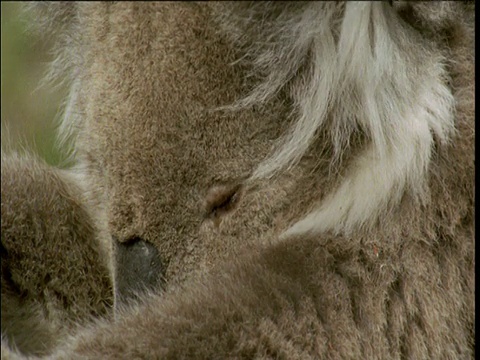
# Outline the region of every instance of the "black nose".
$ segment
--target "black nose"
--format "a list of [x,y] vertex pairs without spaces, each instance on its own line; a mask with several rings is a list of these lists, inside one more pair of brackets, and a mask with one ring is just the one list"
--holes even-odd
[[116,307],[128,304],[133,299],[137,299],[141,295],[147,291],[158,291],[163,289],[165,284],[165,272],[166,268],[162,261],[159,253],[155,246],[139,237],[134,237],[124,242],[120,242],[114,237],[115,249],[115,299]]

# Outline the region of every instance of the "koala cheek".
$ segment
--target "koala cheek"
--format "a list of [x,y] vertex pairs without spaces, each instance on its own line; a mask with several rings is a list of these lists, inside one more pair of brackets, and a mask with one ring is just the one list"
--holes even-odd
[[116,270],[115,279],[115,306],[127,305],[130,301],[134,300],[147,291],[158,291],[163,289],[165,285],[165,275],[166,267],[160,256],[159,252],[154,245],[138,237],[135,237],[125,242],[120,242],[114,236],[115,256],[115,266]]

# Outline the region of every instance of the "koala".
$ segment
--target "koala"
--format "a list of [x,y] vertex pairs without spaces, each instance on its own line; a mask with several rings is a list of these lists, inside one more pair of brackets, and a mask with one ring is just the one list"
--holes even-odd
[[53,347],[61,337],[84,320],[108,315],[113,302],[112,280],[106,259],[110,257],[100,240],[105,233],[93,220],[94,214],[83,201],[85,191],[70,173],[49,167],[37,159],[14,155],[6,156],[2,154],[1,167],[2,171],[1,184],[1,257],[2,261],[1,292],[1,321],[2,333],[26,354],[43,354]]
[[[59,220],[83,233],[74,253],[81,253],[76,270],[92,255],[82,253],[84,245],[99,255],[79,292],[96,291],[110,301],[108,287],[92,280],[107,268],[114,304],[104,313],[99,310],[91,321],[80,315],[79,326],[48,349],[49,359],[185,358],[392,359],[408,358],[473,359],[475,345],[474,308],[474,4],[469,2],[259,2],[95,3],[38,4],[39,24],[59,34],[54,75],[67,77],[72,84],[59,137],[72,140],[77,164],[61,173],[70,192],[59,191],[60,200],[66,195],[71,213],[86,210],[79,227],[69,218]],[[28,188],[4,188],[2,175],[2,253],[4,212],[36,212],[27,200],[44,201],[40,191],[16,196]],[[9,241],[8,254],[37,235],[23,235],[19,224],[5,226],[21,243]],[[20,161],[9,172],[30,171],[39,165]],[[66,288],[69,284],[56,269],[45,271]],[[13,207],[3,200],[5,192],[25,205]],[[19,283],[26,268],[10,262],[5,273],[19,266]],[[51,183],[58,170],[47,169]],[[93,236],[84,236],[83,228],[93,229]],[[42,259],[32,269],[41,273]],[[82,300],[78,305],[89,310],[91,305]],[[66,254],[54,252],[60,262]]]

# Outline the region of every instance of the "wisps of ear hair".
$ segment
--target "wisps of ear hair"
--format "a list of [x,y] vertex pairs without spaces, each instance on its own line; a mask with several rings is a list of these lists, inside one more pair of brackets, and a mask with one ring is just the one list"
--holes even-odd
[[69,160],[73,160],[75,148],[74,144],[79,122],[81,118],[77,106],[80,86],[79,73],[83,63],[82,53],[80,46],[82,30],[79,19],[79,4],[74,1],[35,1],[22,3],[23,12],[26,18],[29,30],[36,33],[52,42],[52,50],[53,58],[48,69],[48,73],[43,78],[39,86],[53,87],[67,84],[70,88],[68,96],[64,100],[62,106],[63,113],[59,116],[59,127],[57,139],[57,145],[69,154]]
[[[449,88],[444,55],[431,44],[421,41],[418,33],[400,19],[394,8],[385,2],[309,2],[292,9],[280,10],[273,4],[253,5],[236,24],[234,14],[229,26],[238,28],[233,33],[244,52],[243,61],[251,64],[252,69],[258,70],[262,79],[249,95],[232,105],[233,110],[265,103],[285,87],[290,91],[296,113],[291,129],[280,139],[275,152],[258,166],[249,181],[271,178],[296,165],[314,142],[321,129],[330,135],[334,162],[342,155],[353,134],[360,130],[366,135],[365,151],[359,153],[343,183],[324,202],[319,209],[297,224],[292,231],[322,230],[351,231],[357,226],[372,223],[387,206],[396,204],[407,190],[420,199],[427,199],[425,182],[434,140],[445,143],[454,131],[454,98]],[[255,14],[256,10],[266,12],[271,5],[271,16]]]

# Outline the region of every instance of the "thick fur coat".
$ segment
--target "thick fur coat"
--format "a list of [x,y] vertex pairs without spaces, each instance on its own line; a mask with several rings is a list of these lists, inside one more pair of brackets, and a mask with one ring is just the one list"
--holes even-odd
[[[470,3],[346,2],[244,3],[117,3],[41,4],[42,24],[61,33],[53,73],[67,78],[72,85],[59,138],[73,141],[77,165],[68,172],[83,190],[79,199],[92,215],[102,267],[110,270],[115,299],[115,319],[99,320],[77,331],[53,352],[51,358],[131,358],[440,359],[471,359],[474,355],[474,5]],[[2,175],[2,246],[4,241],[4,186]],[[85,288],[109,288],[86,281]]]

